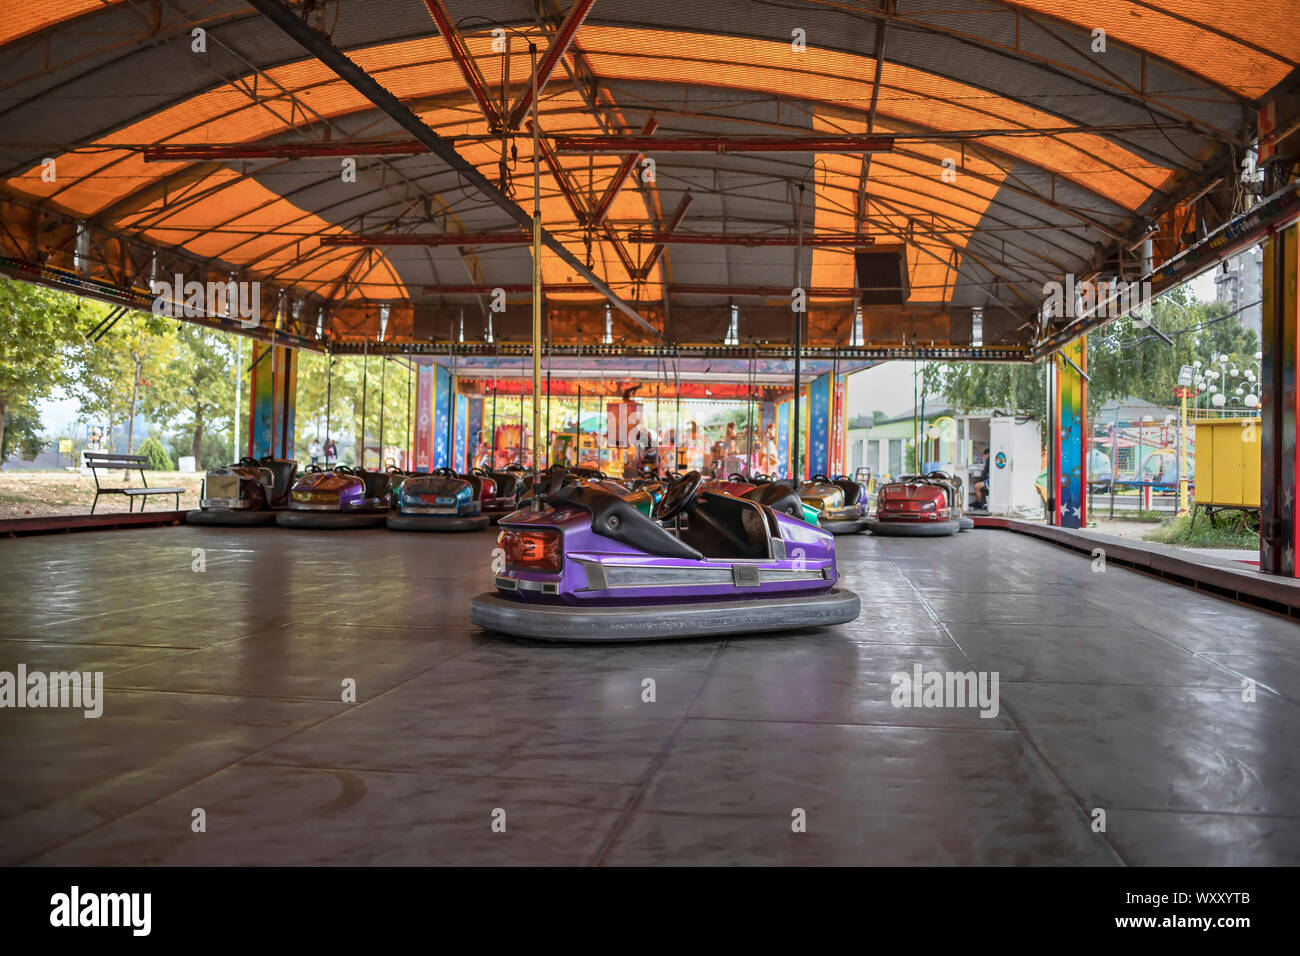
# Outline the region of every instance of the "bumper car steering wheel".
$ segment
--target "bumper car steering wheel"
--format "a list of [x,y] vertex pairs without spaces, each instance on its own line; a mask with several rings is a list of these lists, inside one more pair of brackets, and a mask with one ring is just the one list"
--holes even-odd
[[683,512],[688,513],[694,509],[697,495],[702,483],[702,475],[697,471],[691,471],[672,484],[664,494],[655,511],[655,519],[662,522],[676,517]]

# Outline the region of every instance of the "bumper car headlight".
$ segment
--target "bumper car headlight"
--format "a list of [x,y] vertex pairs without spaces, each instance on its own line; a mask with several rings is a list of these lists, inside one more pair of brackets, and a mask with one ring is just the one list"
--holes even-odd
[[308,491],[293,491],[291,494],[292,501],[309,504],[329,504],[336,503],[340,500],[337,492]]
[[504,549],[507,568],[540,572],[557,573],[561,571],[563,564],[562,535],[559,531],[505,529],[498,535],[498,544]]

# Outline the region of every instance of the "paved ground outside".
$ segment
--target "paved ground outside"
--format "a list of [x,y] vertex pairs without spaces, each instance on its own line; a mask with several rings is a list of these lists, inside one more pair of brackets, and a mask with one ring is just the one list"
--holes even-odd
[[[88,515],[95,497],[95,480],[91,477],[72,472],[1,471],[0,476],[0,519],[65,515]],[[185,487],[188,491],[180,497],[180,509],[198,508],[202,475],[193,473],[145,471],[145,480],[150,487]],[[133,470],[125,479],[122,471],[100,471],[100,482],[103,487],[140,487],[140,473]],[[96,507],[96,513],[127,513],[129,505],[126,495],[103,495]],[[146,503],[146,509],[175,510],[175,496],[159,496]],[[138,513],[141,504],[137,501],[133,507]]]

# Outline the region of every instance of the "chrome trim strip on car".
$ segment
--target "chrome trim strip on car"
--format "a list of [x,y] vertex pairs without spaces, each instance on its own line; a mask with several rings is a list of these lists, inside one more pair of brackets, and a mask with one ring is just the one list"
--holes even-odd
[[349,511],[370,510],[387,510],[390,499],[387,495],[382,497],[360,499],[353,503],[343,505],[339,506],[339,510]]
[[712,587],[730,585],[740,587],[756,587],[766,583],[785,583],[810,580],[827,580],[826,572],[822,569],[792,569],[760,567],[761,559],[751,559],[728,562],[715,558],[711,567],[685,567],[654,565],[617,565],[577,559],[586,576],[586,587],[578,590],[622,590],[671,585],[678,588]]
[[604,572],[604,567],[597,562],[588,561],[579,563],[585,575],[588,590],[606,590],[609,586],[607,578]]
[[200,501],[200,509],[213,509],[226,510],[249,509],[252,503],[246,499],[230,498],[203,498]]

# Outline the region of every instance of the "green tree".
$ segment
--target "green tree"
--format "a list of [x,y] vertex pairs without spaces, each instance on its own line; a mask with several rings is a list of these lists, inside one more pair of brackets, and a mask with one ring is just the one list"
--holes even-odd
[[926,394],[937,395],[956,410],[988,409],[995,412],[1044,414],[1046,406],[1046,386],[1045,365],[1041,362],[1035,365],[982,363],[928,363],[923,372],[923,386]]
[[3,433],[0,437],[0,464],[16,452],[20,452],[22,458],[29,460],[34,459],[40,452],[44,444],[39,416],[29,403],[8,404],[2,425]]
[[140,310],[122,314],[97,340],[85,340],[77,345],[71,357],[75,370],[67,391],[78,400],[82,419],[103,422],[111,436],[114,425],[126,422],[128,431],[128,454],[134,451],[134,421],[141,404],[142,394],[148,390],[151,378],[160,367],[172,345],[171,324],[165,319]]
[[154,421],[189,435],[190,454],[203,466],[204,435],[209,431],[217,431],[230,426],[233,409],[234,342],[230,334],[209,330],[191,323],[181,323],[175,333],[175,345],[152,377],[149,388],[144,392],[143,405],[146,414]]
[[[1193,300],[1189,289],[1179,287],[1154,302],[1148,317],[1120,317],[1088,337],[1088,415],[1093,420],[1105,403],[1130,397],[1158,405],[1172,405],[1180,369],[1199,359],[1205,364],[1213,356],[1226,354],[1242,369],[1253,363],[1259,340],[1253,331],[1244,328],[1223,303],[1203,303]],[[926,390],[939,394],[955,408],[1046,414],[1046,363],[1033,365],[961,364],[930,364],[925,369]]]
[[88,328],[103,317],[107,308],[45,288],[0,277],[0,312],[6,323],[5,335],[0,336],[0,465],[14,449],[21,448],[26,452],[40,447],[41,425],[35,406],[60,388],[69,385],[75,376],[70,357]]
[[143,455],[148,459],[147,463],[149,468],[158,471],[172,471],[174,466],[169,455],[158,438],[150,436],[143,441],[139,449],[139,454]]
[[384,446],[404,448],[409,444],[409,422],[414,422],[416,398],[413,375],[404,359],[345,355],[329,356],[304,351],[299,353],[295,433],[296,455],[304,461],[311,438],[318,438],[323,444],[328,433],[338,443],[341,461],[361,462],[362,413],[364,409],[366,446],[371,449],[365,459],[366,467],[373,469],[381,464],[373,449],[380,444],[381,425]]

